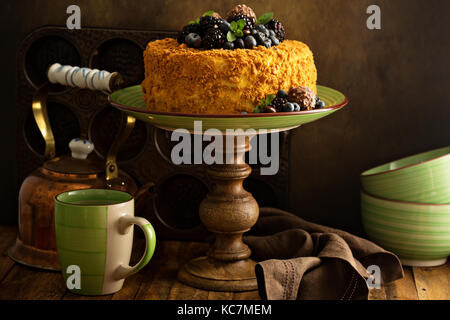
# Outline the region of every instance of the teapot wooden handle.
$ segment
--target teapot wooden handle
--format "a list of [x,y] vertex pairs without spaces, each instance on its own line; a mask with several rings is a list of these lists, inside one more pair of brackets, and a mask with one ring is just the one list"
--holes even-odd
[[123,80],[120,74],[116,72],[110,72],[103,70],[85,68],[81,68],[76,66],[62,65],[58,63],[54,63],[49,68],[47,72],[47,76],[50,82],[54,84],[59,84],[72,87],[85,88],[92,90],[97,90],[111,92],[121,87],[123,83]]

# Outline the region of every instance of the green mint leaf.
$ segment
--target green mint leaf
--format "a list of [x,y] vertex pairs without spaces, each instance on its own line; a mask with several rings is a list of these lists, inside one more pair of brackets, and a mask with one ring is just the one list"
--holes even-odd
[[254,110],[255,113],[261,113],[262,107],[259,105],[255,107]]
[[197,24],[197,22],[195,21],[189,21],[189,25]]
[[230,23],[230,27],[231,31],[235,32],[238,28],[238,24],[234,21],[233,21]]
[[245,21],[244,19],[240,19],[236,22],[238,23],[238,27],[241,31],[245,26]]
[[234,42],[232,41],[236,40],[236,36],[235,35],[232,31],[228,31],[227,36],[227,40],[230,42]]
[[243,31],[242,30],[238,30],[235,32],[233,33],[238,37],[242,37],[243,35]]
[[273,12],[267,12],[269,13],[265,13],[257,19],[257,24],[265,24],[269,22],[269,21],[273,19]]
[[263,98],[260,100],[260,105],[261,107],[265,107],[266,106],[265,101]]
[[213,12],[215,11],[211,10],[206,12],[202,15],[202,17],[209,16],[213,16],[211,15],[215,13]]
[[273,94],[268,95],[266,97],[266,101],[265,99],[266,106],[270,105],[275,97],[275,95]]

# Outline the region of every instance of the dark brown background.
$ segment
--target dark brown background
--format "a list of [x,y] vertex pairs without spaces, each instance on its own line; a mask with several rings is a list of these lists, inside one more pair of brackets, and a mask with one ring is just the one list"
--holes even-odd
[[[319,75],[318,83],[335,88],[345,93],[351,101],[347,108],[331,116],[293,131],[291,154],[290,206],[291,211],[309,220],[327,224],[361,234],[359,210],[359,173],[363,170],[393,159],[450,144],[450,61],[450,1],[442,0],[377,0],[313,0],[293,1],[268,0],[264,1],[244,1],[259,14],[272,10],[284,24],[290,38],[306,42],[314,52]],[[67,5],[77,3],[82,9],[81,27],[94,27],[169,30],[179,30],[186,22],[210,9],[223,13],[241,1],[179,0],[90,0],[78,1],[22,0],[18,1],[2,1],[0,13],[1,24],[2,100],[1,133],[3,149],[2,170],[0,189],[1,197],[0,223],[15,223],[17,218],[16,210],[17,192],[21,182],[16,180],[15,133],[15,100],[14,83],[15,54],[21,40],[35,28],[45,25],[65,26]],[[368,30],[366,26],[366,8],[371,4],[378,4],[382,11],[382,30]]]

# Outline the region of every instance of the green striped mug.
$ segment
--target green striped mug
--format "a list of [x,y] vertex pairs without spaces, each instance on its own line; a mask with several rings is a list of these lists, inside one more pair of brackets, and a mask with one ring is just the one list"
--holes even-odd
[[[83,189],[61,193],[55,197],[55,227],[58,258],[61,264],[64,280],[69,291],[77,294],[90,295],[99,295],[110,294],[118,291],[122,288],[125,278],[143,268],[150,260],[155,250],[156,238],[153,227],[146,219],[134,216],[134,199],[132,195],[121,191],[101,189]],[[133,241],[133,224],[137,225],[143,230],[146,240],[146,247],[144,255],[135,266],[129,266]]]

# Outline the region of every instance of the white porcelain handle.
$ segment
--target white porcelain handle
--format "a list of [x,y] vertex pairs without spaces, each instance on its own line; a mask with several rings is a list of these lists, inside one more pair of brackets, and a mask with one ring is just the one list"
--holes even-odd
[[156,244],[156,235],[152,225],[151,225],[149,221],[144,218],[131,216],[122,216],[119,220],[119,229],[121,234],[125,234],[129,232],[131,228],[134,224],[138,225],[142,230],[145,236],[146,240],[146,246],[145,251],[142,257],[138,263],[134,266],[130,266],[127,264],[122,264],[118,266],[114,273],[115,280],[123,279],[137,272],[147,265],[154,253]]
[[107,71],[103,70],[85,68],[81,68],[76,66],[62,65],[58,63],[54,63],[48,70],[47,75],[50,82],[54,84],[58,83],[62,85],[81,88],[87,88],[93,90],[98,90],[111,92],[113,91],[114,79],[120,78],[120,75],[116,72],[111,73]]

